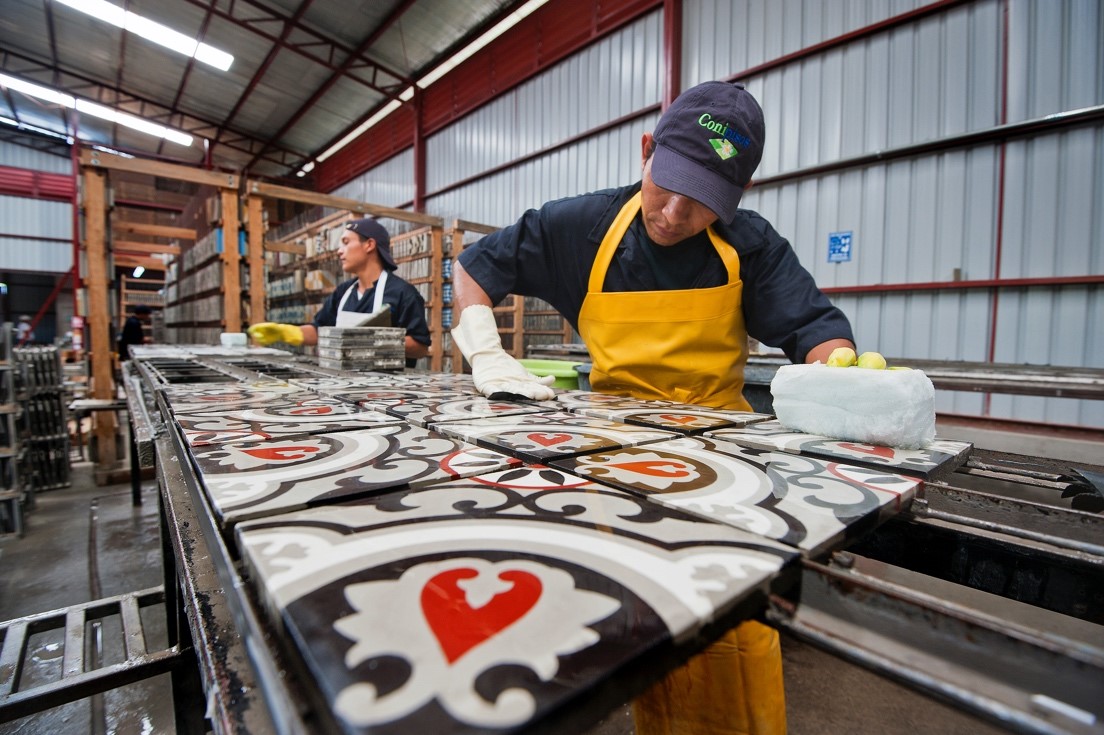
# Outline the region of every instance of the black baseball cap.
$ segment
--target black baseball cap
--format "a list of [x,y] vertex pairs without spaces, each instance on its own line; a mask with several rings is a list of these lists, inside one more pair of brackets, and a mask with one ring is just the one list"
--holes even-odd
[[660,187],[686,196],[705,205],[724,223],[733,221],[743,191],[761,161],[765,132],[762,108],[741,83],[710,81],[695,86],[680,95],[661,116],[653,135],[656,145],[651,166],[651,178]]
[[364,239],[375,239],[377,249],[386,269],[391,271],[396,270],[397,266],[391,254],[390,249],[389,235],[386,229],[374,218],[361,218],[345,222],[345,229],[354,231]]

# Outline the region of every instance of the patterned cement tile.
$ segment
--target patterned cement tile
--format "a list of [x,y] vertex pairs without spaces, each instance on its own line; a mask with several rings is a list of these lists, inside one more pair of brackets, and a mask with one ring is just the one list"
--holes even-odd
[[637,407],[607,406],[579,407],[570,409],[577,413],[609,420],[654,427],[678,432],[684,434],[699,434],[709,430],[746,425],[750,423],[772,419],[771,415],[733,410],[709,408],[687,404],[656,404],[650,402],[643,406]]
[[609,421],[566,412],[548,412],[485,418],[473,421],[451,421],[438,424],[437,430],[460,439],[516,456],[527,462],[546,462],[551,459],[576,455],[604,449],[638,445],[676,437],[673,432]]
[[202,411],[225,410],[255,406],[288,405],[301,401],[319,399],[320,395],[285,382],[268,380],[227,384],[174,384],[161,389],[167,402],[174,413],[193,413]]
[[388,408],[400,406],[416,400],[432,398],[460,398],[470,395],[465,393],[448,388],[446,383],[439,387],[429,384],[410,384],[412,385],[392,388],[370,388],[351,391],[343,395],[341,399],[350,401],[366,408],[383,411]]
[[333,396],[340,397],[347,393],[370,388],[377,389],[390,389],[415,384],[413,380],[401,374],[373,373],[360,373],[355,376],[296,378],[290,378],[288,382],[306,389]]
[[645,409],[674,404],[661,401],[648,401],[613,395],[579,390],[566,390],[558,392],[553,400],[540,402],[535,404],[547,409],[574,411],[591,408],[597,409],[604,408],[612,409],[617,408],[629,409],[634,408]]
[[427,428],[441,422],[473,419],[540,412],[540,408],[531,403],[503,401],[494,401],[482,396],[440,396],[412,400],[385,409],[388,413]]
[[242,524],[237,529],[238,545],[252,581],[274,620],[287,632],[344,733],[392,733],[579,732],[722,631],[761,608],[772,580],[797,554],[779,544],[544,467],[529,466]]
[[788,429],[775,419],[742,427],[707,432],[705,436],[750,447],[800,454],[874,468],[885,468],[930,480],[949,474],[966,461],[973,447],[972,443],[938,439],[923,449],[905,449],[837,440],[822,436],[808,434]]
[[552,461],[551,465],[575,474],[645,495],[652,500],[789,544],[813,557],[839,547],[846,539],[871,529],[881,518],[903,510],[913,498],[920,481],[888,472],[779,452],[771,452],[700,437],[683,437],[674,440]]
[[407,374],[412,383],[424,387],[435,387],[444,388],[467,394],[475,395],[479,393],[470,374],[440,373],[415,373]]
[[224,524],[330,503],[350,497],[477,474],[520,464],[516,459],[404,423],[346,431],[276,439],[260,442],[240,442],[190,449],[214,509]]
[[402,423],[402,419],[381,412],[363,408],[332,398],[319,398],[294,404],[190,414],[174,416],[190,446],[203,446],[242,441],[261,441],[273,438],[356,429],[379,425]]

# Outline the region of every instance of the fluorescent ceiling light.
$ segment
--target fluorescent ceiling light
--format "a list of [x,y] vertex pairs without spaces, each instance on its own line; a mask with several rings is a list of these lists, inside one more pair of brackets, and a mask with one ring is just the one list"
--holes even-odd
[[501,21],[481,36],[417,82],[417,87],[426,88],[510,29],[545,4],[548,0],[531,0]]
[[102,118],[130,128],[186,146],[191,146],[194,136],[149,121],[141,118],[51,89],[2,74],[0,74],[0,85],[63,107],[74,108],[80,112]]
[[315,161],[322,162],[347,145],[396,109],[400,108],[401,104],[398,100],[392,100],[375,114],[323,153],[316,157]]
[[132,32],[151,41],[224,71],[228,70],[235,59],[232,55],[194,39],[175,30],[104,0],[57,0],[58,2],[116,26]]
[[145,270],[144,266],[139,265],[134,268],[132,275],[133,278],[140,278],[144,274]]
[[[425,89],[461,63],[466,60],[545,4],[549,0],[532,0],[512,13],[466,47],[453,56],[446,62],[415,83],[417,87]],[[347,145],[377,123],[414,96],[414,85],[400,93],[399,100],[392,100],[375,114],[316,158],[316,162],[322,162]],[[70,0],[60,0],[66,3]]]
[[5,117],[0,117],[0,124],[4,124],[23,130],[63,140],[68,144],[72,144],[73,140],[71,136],[59,133]]

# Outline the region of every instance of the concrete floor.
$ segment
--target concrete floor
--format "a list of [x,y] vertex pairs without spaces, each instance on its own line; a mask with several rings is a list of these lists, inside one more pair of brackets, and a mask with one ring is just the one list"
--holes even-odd
[[[143,504],[137,508],[131,505],[130,484],[95,486],[91,463],[74,463],[71,487],[38,494],[35,507],[27,512],[24,537],[0,536],[0,621],[161,585],[156,484],[150,480],[143,484]],[[841,733],[992,735],[1003,731],[786,636],[783,641],[789,732],[795,735],[835,735]],[[53,735],[167,735],[175,732],[168,675],[163,676],[5,724],[0,724],[0,735],[49,733]],[[628,705],[616,708],[586,735],[630,735],[634,732]],[[58,641],[30,639],[34,666],[45,672],[60,668]],[[144,616],[150,650],[164,645],[164,616]]]

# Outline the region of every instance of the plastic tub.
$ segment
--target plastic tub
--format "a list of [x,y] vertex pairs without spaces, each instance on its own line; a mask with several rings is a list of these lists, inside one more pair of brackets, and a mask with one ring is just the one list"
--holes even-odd
[[532,373],[540,377],[553,376],[555,380],[553,387],[563,389],[577,389],[579,385],[578,374],[575,369],[576,363],[558,360],[522,359],[518,361]]

